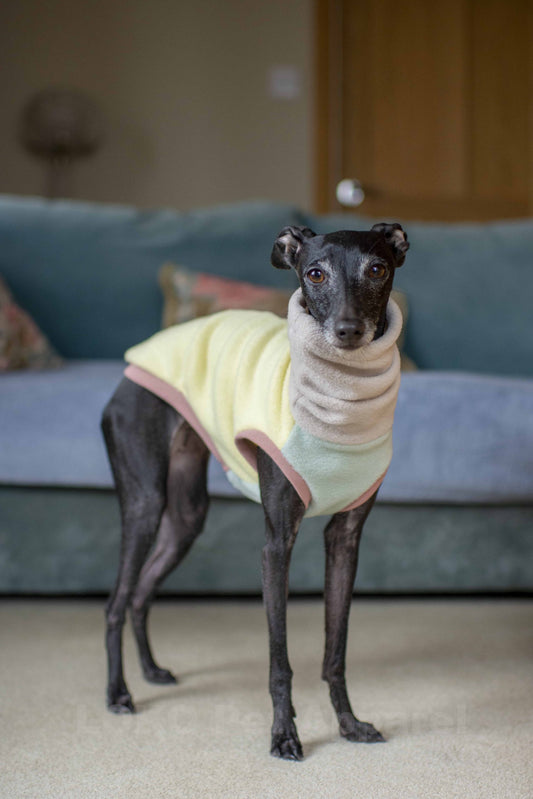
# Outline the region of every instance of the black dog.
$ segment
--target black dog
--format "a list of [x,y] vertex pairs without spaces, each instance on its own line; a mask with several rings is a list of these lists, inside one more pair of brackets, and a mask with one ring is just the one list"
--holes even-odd
[[[122,672],[122,630],[129,606],[145,679],[158,683],[176,682],[172,674],[155,663],[147,637],[147,618],[150,602],[159,583],[179,564],[202,529],[208,508],[206,473],[210,452],[199,435],[173,407],[141,386],[124,377],[103,413],[102,426],[120,503],[123,528],[119,576],[107,608],[108,708],[115,713],[135,712]],[[306,228],[286,227],[275,241],[271,261],[276,268],[295,269],[300,283],[304,307],[318,324],[325,338],[340,351],[357,349],[383,336],[387,328],[387,310],[395,269],[403,263],[409,244],[400,225],[382,223],[365,232],[342,231],[320,236]],[[291,694],[291,677],[286,638],[286,605],[290,555],[305,508],[303,500],[274,460],[258,447],[257,468],[266,524],[266,544],[263,551],[263,591],[267,614],[270,645],[270,689],[274,711],[271,753],[286,759],[302,759],[302,749],[295,725]],[[326,643],[322,678],[327,681],[342,735],[352,741],[377,742],[384,739],[371,724],[359,721],[353,714],[345,685],[345,658],[348,620],[362,527],[375,501],[377,490],[355,508],[334,514],[325,531],[326,563]]]

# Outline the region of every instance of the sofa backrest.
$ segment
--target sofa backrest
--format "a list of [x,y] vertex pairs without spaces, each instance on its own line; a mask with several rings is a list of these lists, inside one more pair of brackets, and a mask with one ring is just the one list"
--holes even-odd
[[[287,224],[307,225],[319,233],[342,229],[367,229],[376,221],[353,215],[313,215],[284,204],[258,201],[185,212],[170,210],[141,211],[132,207],[32,198],[0,197],[0,270],[19,303],[26,308],[64,357],[120,358],[127,347],[149,336],[161,327],[162,296],[156,279],[159,268],[167,261],[201,271],[259,284],[289,287],[296,285],[292,273],[270,268],[269,257],[275,236]],[[399,271],[394,285],[407,293],[410,313],[406,328],[406,351],[421,368],[458,370],[533,377],[533,219],[490,223],[467,224],[404,222],[411,246],[405,265]]]
[[127,348],[156,332],[161,324],[162,298],[157,279],[158,269],[168,261],[193,269],[260,284],[287,287],[294,286],[294,276],[270,267],[269,255],[275,238],[283,226],[301,221],[298,212],[291,206],[259,201],[182,213],[172,210],[143,211],[123,206],[0,196],[0,273],[6,280],[18,303],[29,312],[62,356],[74,358],[121,358]]
[[[395,286],[406,293],[409,304],[409,317],[406,327],[406,351],[421,368],[464,371],[533,377],[533,219],[484,223],[442,223],[402,222],[411,245],[405,264],[395,277]],[[306,215],[306,224],[319,233],[342,229],[367,229],[377,221],[358,216],[340,214],[326,216]]]

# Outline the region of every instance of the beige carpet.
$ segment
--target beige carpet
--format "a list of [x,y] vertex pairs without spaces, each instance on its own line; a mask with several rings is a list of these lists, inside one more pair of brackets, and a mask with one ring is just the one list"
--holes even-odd
[[533,603],[513,601],[356,601],[353,606],[348,659],[352,701],[360,719],[372,721],[388,738],[386,745],[353,744],[339,738],[325,685],[319,680],[322,643],[322,604],[317,601],[292,601],[289,619],[290,645],[298,726],[306,757],[304,763],[281,762],[268,754],[271,713],[267,688],[266,627],[260,602],[160,602],[153,608],[153,642],[161,663],[181,676],[178,686],[156,688],[141,679],[129,631],[126,636],[127,677],[139,710],[137,716],[112,716],[104,708],[103,602],[7,601],[0,603],[1,754],[0,797],[41,799],[65,797],[158,798],[292,799],[298,797],[388,799],[470,799],[529,799],[533,794]]

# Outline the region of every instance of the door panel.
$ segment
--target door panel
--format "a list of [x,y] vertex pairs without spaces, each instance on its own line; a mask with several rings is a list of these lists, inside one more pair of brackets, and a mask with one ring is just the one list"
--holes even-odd
[[477,219],[526,215],[530,212],[531,180],[530,106],[531,86],[531,0],[449,0],[445,3],[421,0],[320,0],[317,9],[317,114],[317,205],[320,210],[339,210],[334,188],[342,178],[356,178],[362,183],[367,198],[359,210],[367,215],[435,219]]
[[483,199],[499,197],[506,201],[528,202],[529,182],[528,168],[529,124],[528,114],[531,102],[531,77],[528,65],[530,42],[530,28],[527,23],[530,3],[526,0],[475,0],[471,3],[472,59],[472,90],[471,94],[472,118],[472,172],[473,190],[476,196]]

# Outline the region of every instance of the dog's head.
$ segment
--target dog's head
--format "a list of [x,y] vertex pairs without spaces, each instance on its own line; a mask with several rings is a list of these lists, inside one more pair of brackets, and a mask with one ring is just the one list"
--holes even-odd
[[398,223],[381,223],[373,226],[370,231],[339,231],[320,236],[308,228],[293,226],[284,228],[277,237],[271,255],[272,266],[283,269],[295,269],[308,311],[321,324],[326,338],[336,347],[350,349],[362,346],[383,334],[386,322],[386,309],[393,282],[395,270],[403,264],[409,245],[406,234]]

